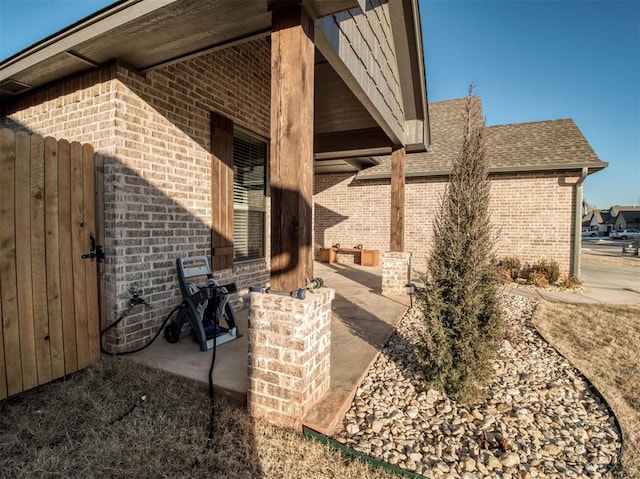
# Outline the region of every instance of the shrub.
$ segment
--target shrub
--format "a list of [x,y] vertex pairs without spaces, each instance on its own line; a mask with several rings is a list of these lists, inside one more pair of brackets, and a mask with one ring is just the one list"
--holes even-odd
[[551,284],[556,283],[560,277],[560,268],[558,263],[554,260],[547,261],[542,260],[536,264],[537,270],[543,272],[548,280]]
[[539,271],[531,270],[527,276],[527,283],[540,287],[546,287],[550,284],[545,274]]
[[501,270],[506,272],[512,281],[516,281],[519,277],[522,269],[522,265],[520,259],[514,256],[510,256],[501,259],[498,263],[498,268]]
[[[523,276],[529,283],[538,285],[539,286],[547,286],[556,282],[557,282],[560,276],[560,271],[559,264],[554,260],[540,260],[534,264],[525,268]],[[535,280],[542,277],[545,278],[547,285],[542,285],[543,281]],[[532,280],[532,275],[536,277]]]
[[560,281],[560,286],[565,287],[563,288],[571,289],[579,287],[582,284],[580,280],[574,276],[570,274],[564,278]]
[[422,341],[418,348],[417,355],[431,386],[444,391],[455,400],[469,402],[476,398],[480,386],[491,374],[491,362],[502,338],[502,320],[497,293],[499,286],[493,254],[494,238],[490,230],[489,197],[489,185],[483,145],[484,126],[478,110],[479,102],[473,99],[471,87],[465,109],[465,124],[462,150],[455,163],[434,224],[434,243],[423,293],[419,295],[424,317],[424,326],[421,330]]

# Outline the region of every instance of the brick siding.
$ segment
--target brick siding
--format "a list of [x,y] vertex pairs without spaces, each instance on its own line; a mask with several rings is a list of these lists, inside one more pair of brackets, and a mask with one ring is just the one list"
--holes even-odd
[[[563,274],[569,274],[573,241],[574,186],[579,174],[575,172],[557,172],[497,174],[491,176],[491,210],[492,224],[497,234],[496,257],[517,256],[524,262],[532,263],[542,259],[557,261]],[[389,251],[390,180],[357,180],[352,173],[316,175],[314,196],[316,249],[338,243],[344,246],[362,244],[366,248]],[[446,178],[407,178],[405,194],[405,251],[412,253],[412,269],[425,272],[432,244],[434,215],[445,190]]]
[[[130,349],[143,345],[154,332],[163,318],[180,300],[175,265],[176,257],[211,254],[211,195],[211,140],[210,115],[213,110],[229,117],[237,125],[268,138],[270,134],[270,51],[267,41],[261,39],[188,60],[141,75],[121,65],[115,64],[69,78],[27,94],[5,107],[3,122],[11,127],[61,139],[91,143],[97,152],[105,155],[105,230],[107,323],[113,322],[128,304],[130,286],[138,288],[142,297],[152,304],[153,309],[136,308],[109,340]],[[213,273],[221,282],[236,281],[246,290],[249,284],[265,284],[269,277],[267,261],[238,264],[231,270]],[[243,297],[233,297],[234,307],[242,306]]]
[[253,416],[269,418],[272,422],[291,428],[299,429],[303,418],[314,404],[327,392],[330,386],[331,326],[331,305],[336,291],[323,287],[301,300],[289,297],[270,294],[252,293],[249,317],[249,351],[248,368],[250,381],[247,397],[248,409]]

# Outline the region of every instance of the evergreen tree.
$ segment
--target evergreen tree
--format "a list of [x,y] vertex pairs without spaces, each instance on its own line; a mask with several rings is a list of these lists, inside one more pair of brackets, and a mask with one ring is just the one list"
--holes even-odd
[[484,123],[481,116],[479,99],[473,96],[473,84],[465,102],[465,124],[461,151],[456,160],[434,224],[434,247],[431,254],[422,302],[424,318],[423,342],[418,354],[421,363],[432,386],[445,392],[455,400],[466,402],[475,399],[479,387],[491,374],[491,361],[499,345],[502,334],[502,319],[497,295],[499,286],[493,250],[495,239],[490,224],[489,197],[490,189],[484,147]]

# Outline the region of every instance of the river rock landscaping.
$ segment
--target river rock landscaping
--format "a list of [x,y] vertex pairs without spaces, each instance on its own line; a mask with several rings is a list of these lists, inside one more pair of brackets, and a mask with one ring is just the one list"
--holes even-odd
[[429,478],[489,479],[498,477],[503,479],[554,478],[600,478],[616,464],[621,448],[621,438],[616,418],[587,380],[538,335],[531,322],[536,303],[533,299],[506,293],[502,296],[506,325],[505,337],[493,363],[494,376],[484,391],[484,401],[471,405],[461,405],[426,386],[423,373],[413,353],[421,323],[418,307],[409,310],[356,392],[353,402],[335,439],[353,449],[388,463]]

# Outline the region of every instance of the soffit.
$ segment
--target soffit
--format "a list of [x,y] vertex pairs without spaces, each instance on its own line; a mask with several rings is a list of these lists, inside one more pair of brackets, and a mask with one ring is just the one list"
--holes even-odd
[[[271,0],[238,1],[234,0],[122,0],[80,21],[3,61],[0,65],[0,82],[10,79],[35,88],[115,60],[143,72],[250,39],[269,36],[271,28],[271,13],[269,8],[276,3]],[[391,151],[392,142],[347,84],[327,61],[320,51],[316,49],[315,114],[315,144],[316,160],[386,154]],[[361,6],[361,0],[304,0],[305,6],[318,17]],[[0,97],[11,98],[13,94],[0,90]]]
[[[271,28],[271,15],[268,0],[235,1],[223,0],[122,0],[80,21],[3,61],[0,65],[0,82],[10,79],[27,84],[34,88],[65,76],[85,70],[93,65],[100,65],[117,59],[138,70],[144,71],[202,51],[260,35],[267,35]],[[358,6],[358,0],[306,0],[305,4],[314,14],[322,16]],[[0,91],[0,96],[8,96],[7,92]]]

